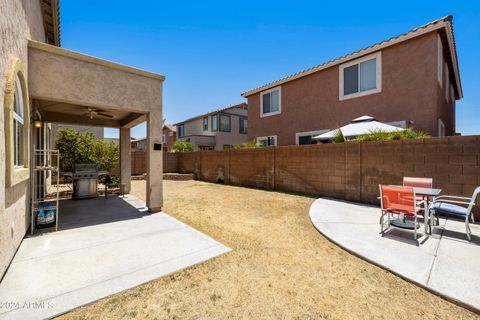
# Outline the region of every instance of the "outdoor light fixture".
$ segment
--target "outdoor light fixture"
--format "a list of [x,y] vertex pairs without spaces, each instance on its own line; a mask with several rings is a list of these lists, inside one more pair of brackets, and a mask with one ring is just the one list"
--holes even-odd
[[41,128],[42,126],[42,121],[38,120],[34,120],[34,127],[37,128]]

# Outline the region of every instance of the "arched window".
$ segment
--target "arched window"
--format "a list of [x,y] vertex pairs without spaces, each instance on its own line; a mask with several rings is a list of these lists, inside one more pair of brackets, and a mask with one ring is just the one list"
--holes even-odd
[[15,76],[14,96],[13,121],[13,150],[14,166],[19,167],[24,165],[24,130],[24,108],[24,104],[22,87],[17,73]]
[[23,64],[18,58],[14,58],[11,62],[8,72],[5,90],[4,116],[5,140],[5,161],[6,179],[5,183],[7,188],[28,180],[30,176],[29,161],[30,158],[29,153],[30,114],[28,90]]

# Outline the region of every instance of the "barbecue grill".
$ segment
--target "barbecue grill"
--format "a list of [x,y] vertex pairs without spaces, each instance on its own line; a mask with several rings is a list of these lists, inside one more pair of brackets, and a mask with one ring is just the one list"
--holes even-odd
[[106,171],[99,171],[96,164],[74,164],[74,173],[68,172],[63,174],[63,175],[72,177],[73,183],[73,199],[78,199],[91,198],[98,197],[97,188],[98,190],[98,177],[109,173]]

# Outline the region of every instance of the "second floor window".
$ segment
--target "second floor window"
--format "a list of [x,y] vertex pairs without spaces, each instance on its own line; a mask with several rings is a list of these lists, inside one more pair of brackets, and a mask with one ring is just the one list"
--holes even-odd
[[162,143],[165,143],[166,141],[166,136],[164,133],[162,136]]
[[281,91],[280,87],[278,87],[270,90],[261,94],[261,104],[261,116],[267,116],[271,115],[278,114],[281,112]]
[[365,58],[345,64],[340,67],[340,99],[347,99],[353,97],[361,96],[372,93],[380,92],[381,88],[380,78],[381,70],[381,56],[379,52]]
[[218,131],[218,115],[212,115],[211,118],[211,131]]
[[220,131],[226,132],[230,132],[231,130],[231,119],[229,115],[221,114],[220,117]]
[[208,131],[208,117],[204,117],[203,120],[203,131]]
[[239,118],[239,132],[243,134],[247,134],[248,132],[248,122],[247,118]]
[[177,127],[178,137],[183,137],[185,134],[184,129],[184,125],[180,125]]

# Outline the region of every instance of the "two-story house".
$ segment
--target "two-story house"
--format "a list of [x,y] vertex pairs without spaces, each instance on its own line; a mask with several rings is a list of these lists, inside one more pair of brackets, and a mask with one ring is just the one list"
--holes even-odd
[[242,143],[247,141],[248,127],[248,107],[246,103],[242,103],[233,105],[201,115],[197,116],[175,124],[177,128],[177,140],[184,140],[192,143],[195,151],[200,150],[221,150],[229,148],[236,144]]
[[243,93],[242,96],[248,98],[249,112],[249,140],[255,139],[264,145],[287,145],[311,143],[314,136],[348,123],[353,119],[367,114],[383,122],[403,127],[410,126],[435,136],[451,135],[455,134],[455,101],[463,97],[452,24],[453,16],[447,16],[405,33],[344,56]]

